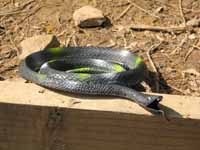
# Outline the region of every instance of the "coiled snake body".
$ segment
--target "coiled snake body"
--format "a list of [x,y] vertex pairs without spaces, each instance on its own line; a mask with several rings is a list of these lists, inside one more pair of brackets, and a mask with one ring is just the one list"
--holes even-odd
[[151,111],[158,112],[160,111],[157,105],[162,98],[161,96],[150,95],[146,95],[139,92],[131,88],[131,86],[137,84],[143,80],[146,72],[146,67],[142,59],[130,52],[123,50],[114,50],[110,48],[84,47],[66,47],[64,48],[51,48],[40,51],[27,56],[20,66],[20,73],[22,77],[35,83],[46,87],[63,91],[82,94],[115,96],[122,97],[133,101],[137,103],[147,109]]

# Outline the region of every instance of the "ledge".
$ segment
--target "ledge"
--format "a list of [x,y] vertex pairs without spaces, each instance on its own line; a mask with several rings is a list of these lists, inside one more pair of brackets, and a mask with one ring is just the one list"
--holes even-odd
[[94,97],[84,97],[67,94],[59,94],[31,83],[26,83],[21,79],[13,81],[6,81],[0,82],[0,149],[5,150],[19,149],[22,150],[66,150],[70,149],[75,150],[109,150],[113,149],[118,150],[128,150],[133,148],[143,150],[149,149],[150,150],[182,150],[195,149],[200,146],[199,140],[200,138],[200,98],[196,97],[192,97],[162,94],[164,98],[160,106],[165,110],[170,120],[169,122],[161,116],[157,116],[153,115],[136,104],[125,99]]
[[[58,93],[54,91],[49,90],[35,84],[31,83],[25,83],[26,80],[20,79],[13,81],[6,81],[0,82],[0,90],[1,88],[0,97],[0,103],[24,104],[27,105],[45,106],[56,107],[61,107],[79,109],[95,110],[102,111],[107,111],[127,113],[131,113],[145,115],[153,115],[135,103],[125,99],[117,98],[99,97],[83,96],[73,95],[69,93]],[[156,94],[158,95],[162,95],[163,99],[160,104],[162,105],[161,108],[166,112],[167,116],[171,118],[175,117],[183,118],[200,119],[200,97],[183,96],[163,94]],[[151,93],[154,94],[156,93]]]

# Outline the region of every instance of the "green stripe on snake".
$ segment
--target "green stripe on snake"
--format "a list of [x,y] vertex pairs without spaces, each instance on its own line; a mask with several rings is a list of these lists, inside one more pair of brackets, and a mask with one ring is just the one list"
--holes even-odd
[[142,58],[138,57],[137,57],[135,61],[135,64],[138,65],[142,63],[143,62]]
[[88,67],[84,67],[82,68],[77,68],[72,70],[72,72],[78,73],[79,72],[83,72],[94,71],[98,71],[100,69],[96,68],[94,68],[90,67],[92,68]]
[[55,48],[48,48],[47,51],[51,52],[51,53],[56,55],[61,53],[64,49],[64,48],[57,47]]
[[91,74],[81,73],[77,74],[79,75],[79,78],[77,79],[84,80],[88,78],[91,77]]
[[116,72],[121,72],[126,70],[122,67],[122,66],[118,64],[115,64],[113,65]]

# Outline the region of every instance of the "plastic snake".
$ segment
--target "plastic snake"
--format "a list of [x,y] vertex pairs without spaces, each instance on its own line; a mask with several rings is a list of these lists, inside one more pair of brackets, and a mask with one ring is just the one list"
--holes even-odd
[[28,56],[21,62],[20,67],[20,73],[22,77],[35,83],[49,88],[65,91],[73,93],[95,95],[101,95],[122,97],[135,102],[147,109],[154,112],[160,112],[158,105],[159,101],[161,101],[162,97],[153,95],[148,95],[138,92],[131,87],[141,82],[144,78],[147,70],[145,64],[141,58],[128,51],[122,50],[115,50],[110,48],[88,47],[65,47],[63,48],[51,48],[36,52]]

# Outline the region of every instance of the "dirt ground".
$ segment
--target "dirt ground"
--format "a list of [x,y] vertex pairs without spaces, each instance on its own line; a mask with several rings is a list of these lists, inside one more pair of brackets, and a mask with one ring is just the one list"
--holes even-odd
[[[128,27],[137,25],[139,26],[143,25],[169,28],[173,26],[178,28],[185,27],[185,22],[195,19],[200,19],[200,0],[183,0],[181,4],[181,0],[141,0],[139,1],[111,0],[38,0],[0,0],[0,79],[1,81],[18,77],[19,54],[21,53],[20,42],[28,37],[44,34],[52,34],[56,35],[63,45],[67,45],[74,46],[78,45],[83,46],[91,45],[126,49],[136,53],[138,55],[143,57],[149,68],[155,74],[148,76],[156,92],[176,94],[200,96],[200,35],[200,27],[194,26],[178,31],[172,30],[168,32],[160,30],[156,31],[148,30],[132,30]],[[81,29],[75,26],[72,17],[73,11],[85,5],[91,5],[102,10],[109,19],[112,25],[103,27],[85,29]],[[152,61],[154,65],[149,62]]]

